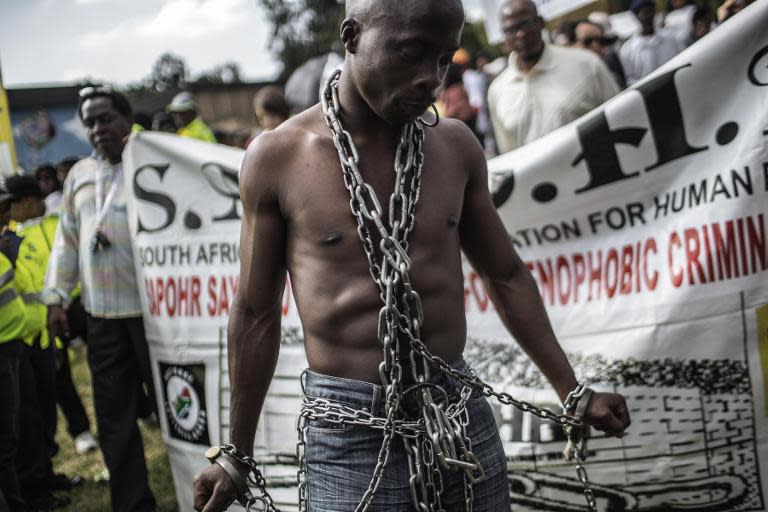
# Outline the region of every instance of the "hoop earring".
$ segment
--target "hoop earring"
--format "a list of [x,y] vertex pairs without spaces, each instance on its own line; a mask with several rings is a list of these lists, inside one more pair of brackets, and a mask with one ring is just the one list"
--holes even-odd
[[433,128],[431,127],[435,127],[439,124],[440,118],[439,113],[434,103],[430,106],[433,111],[435,116],[435,121],[432,123],[426,123],[422,117],[418,117],[417,119],[423,126]]

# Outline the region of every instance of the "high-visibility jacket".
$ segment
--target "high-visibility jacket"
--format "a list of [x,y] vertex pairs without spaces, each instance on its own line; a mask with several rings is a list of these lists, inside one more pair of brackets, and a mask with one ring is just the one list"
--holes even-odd
[[211,130],[202,119],[202,118],[198,116],[185,126],[181,128],[177,131],[177,134],[183,137],[193,138],[207,142],[216,143],[217,141],[215,136]]
[[28,336],[24,339],[30,346],[39,335],[42,349],[49,347],[49,340],[47,326],[47,309],[41,298],[49,259],[58,223],[57,217],[45,217],[35,221],[24,223],[17,233],[22,239],[16,264],[16,270],[26,272],[31,278],[31,286],[21,291],[22,299],[25,304],[27,312]]
[[0,253],[0,344],[14,340],[23,338],[25,333],[26,319],[26,313],[24,304],[16,287],[16,273],[14,268],[9,259],[2,253]]

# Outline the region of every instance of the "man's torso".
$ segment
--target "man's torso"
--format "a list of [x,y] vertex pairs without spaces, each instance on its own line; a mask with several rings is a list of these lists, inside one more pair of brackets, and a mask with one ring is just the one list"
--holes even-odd
[[658,32],[650,36],[637,34],[628,40],[622,47],[620,54],[621,61],[627,75],[627,79],[630,84],[637,81],[651,73],[675,56],[680,50],[680,44],[674,37],[663,32]]
[[[286,230],[286,261],[304,331],[307,356],[311,368],[320,373],[375,382],[379,381],[378,366],[382,358],[382,350],[377,338],[378,313],[383,304],[372,278],[351,211],[338,156],[328,129],[315,108],[293,120],[287,128],[295,142],[290,163],[273,171],[280,173],[278,191],[280,208]],[[410,274],[414,288],[420,295],[424,308],[425,324],[421,332],[423,340],[434,353],[449,361],[457,359],[463,351],[466,329],[459,232],[459,227],[468,171],[462,160],[460,143],[469,132],[445,124],[435,128],[425,128],[424,161],[420,199],[416,211],[415,227],[409,238]],[[389,198],[394,186],[394,167],[395,143],[381,144],[372,141],[354,140],[360,155],[360,170],[365,181],[374,188],[384,211],[384,219],[388,218]]]
[[[117,176],[117,167],[111,167],[92,158],[87,158],[77,163],[71,171],[65,186],[65,201],[71,204],[73,218],[61,217],[61,222],[74,222],[78,240],[78,263],[84,307],[94,316],[116,317],[139,316],[141,311],[135,272],[128,220],[127,201],[128,195],[122,182],[122,174]],[[90,246],[99,218],[98,206],[103,207],[116,177],[120,180],[113,197],[107,206],[102,223],[102,230],[109,241],[109,247],[97,253],[91,251]],[[101,196],[100,202],[95,199],[98,191]]]

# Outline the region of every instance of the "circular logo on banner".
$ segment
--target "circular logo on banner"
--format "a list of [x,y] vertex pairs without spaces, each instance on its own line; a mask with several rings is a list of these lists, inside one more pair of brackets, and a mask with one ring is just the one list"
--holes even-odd
[[199,398],[197,394],[190,384],[183,378],[174,375],[170,377],[167,383],[167,395],[169,398],[169,404],[173,418],[180,428],[189,431],[193,430],[197,421],[200,410]]
[[162,374],[165,387],[164,392],[165,401],[164,405],[170,431],[172,436],[190,442],[202,444],[208,444],[208,434],[207,415],[203,396],[204,390],[195,377],[195,373],[204,373],[204,366],[201,372],[195,372],[195,366],[163,365]]

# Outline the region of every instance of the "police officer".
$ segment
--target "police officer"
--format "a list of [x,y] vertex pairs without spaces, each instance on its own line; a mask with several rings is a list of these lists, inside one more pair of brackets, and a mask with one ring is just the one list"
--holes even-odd
[[[15,273],[11,256],[15,257],[16,252],[9,243],[0,246],[0,405],[0,480],[0,505],[14,511],[26,509],[20,490],[15,461],[19,434],[20,377],[19,373],[21,353],[24,348],[22,340],[26,323],[25,309],[16,285]],[[0,205],[9,203],[10,196],[4,189],[0,189]],[[6,228],[8,218],[1,218],[0,223],[0,230]]]
[[37,180],[31,176],[13,176],[6,179],[5,187],[10,197],[10,217],[17,223],[16,232],[22,239],[15,264],[17,287],[25,308],[24,348],[21,352],[20,367],[20,393],[22,406],[19,414],[20,427],[19,448],[16,459],[22,494],[30,507],[48,509],[66,505],[70,500],[54,496],[50,490],[55,479],[51,460],[58,450],[54,437],[56,426],[56,366],[52,340],[46,327],[47,310],[40,298],[57,224],[56,218],[45,216],[45,204]]
[[183,137],[187,137],[209,142],[216,143],[217,141],[215,136],[211,130],[197,113],[195,100],[191,93],[185,91],[176,95],[166,109],[171,115],[176,126],[179,127],[177,134]]

